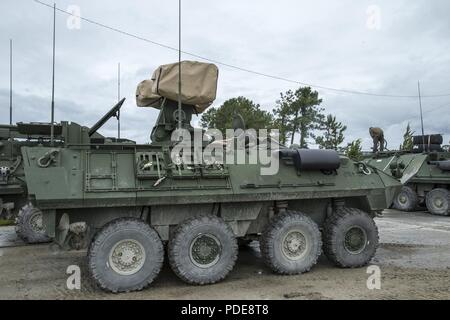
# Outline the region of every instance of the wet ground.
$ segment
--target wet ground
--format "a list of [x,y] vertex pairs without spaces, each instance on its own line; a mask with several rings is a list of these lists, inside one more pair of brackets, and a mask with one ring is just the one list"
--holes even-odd
[[[351,269],[340,269],[331,265],[325,257],[321,257],[318,264],[308,273],[296,276],[280,276],[272,274],[263,264],[259,254],[257,242],[240,250],[238,262],[230,276],[224,282],[207,286],[193,286],[185,284],[176,277],[167,265],[153,284],[147,289],[140,292],[124,294],[111,294],[102,292],[90,282],[85,265],[85,252],[62,252],[47,244],[26,246],[15,238],[14,227],[0,227],[0,299],[200,299],[450,299],[450,217],[439,217],[420,212],[406,213],[389,210],[376,220],[380,233],[380,246],[372,263],[381,269],[381,288],[369,290],[367,286],[368,277],[367,268]],[[66,270],[69,265],[80,265],[82,279],[81,290],[69,290],[66,285],[67,277]]]

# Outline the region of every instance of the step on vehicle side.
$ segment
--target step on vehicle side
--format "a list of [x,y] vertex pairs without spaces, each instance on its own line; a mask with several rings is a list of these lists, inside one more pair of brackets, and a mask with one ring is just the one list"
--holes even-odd
[[[401,192],[394,198],[393,207],[399,210],[406,211],[413,211],[421,206],[425,206],[430,214],[450,216],[450,152],[442,150],[441,144],[443,140],[442,135],[435,135],[415,136],[413,140],[415,146],[410,152],[402,151],[395,151],[379,153],[371,156],[365,160],[367,164],[393,176],[399,180],[403,185]],[[430,142],[430,144],[424,144],[423,141]]]
[[[359,267],[368,263],[374,255],[378,244],[378,233],[373,217],[388,206],[401,187],[400,183],[388,175],[341,156],[332,150],[310,150],[288,149],[270,141],[269,155],[279,161],[279,170],[274,175],[261,175],[262,164],[224,164],[213,162],[191,165],[172,157],[177,144],[169,139],[179,124],[191,133],[203,133],[190,125],[192,114],[202,112],[197,106],[183,102],[181,114],[177,102],[166,97],[142,97],[138,95],[138,104],[146,101],[161,110],[152,134],[152,143],[142,145],[129,141],[111,141],[96,132],[121,106],[116,106],[98,123],[91,128],[83,127],[75,123],[61,122],[61,147],[23,147],[24,167],[28,190],[32,203],[42,211],[46,234],[63,247],[76,249],[88,247],[88,265],[92,278],[100,288],[114,293],[141,290],[153,282],[162,267],[166,249],[170,266],[178,277],[190,284],[211,284],[225,279],[234,267],[238,254],[238,241],[259,240],[263,261],[273,272],[281,274],[299,274],[311,270],[323,250],[330,260],[340,267]],[[237,135],[231,139],[214,142],[237,148],[241,135]],[[216,66],[207,64],[208,73]],[[247,143],[242,150],[248,152],[250,147]],[[208,142],[201,146],[201,151],[208,147]]]

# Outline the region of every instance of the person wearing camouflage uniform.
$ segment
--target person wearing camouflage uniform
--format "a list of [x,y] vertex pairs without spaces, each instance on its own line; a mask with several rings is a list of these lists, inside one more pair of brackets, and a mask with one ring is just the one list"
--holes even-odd
[[369,130],[370,136],[372,137],[373,141],[373,151],[374,153],[378,152],[378,147],[379,145],[379,150],[382,151],[384,150],[385,142],[384,137],[384,133],[382,129],[377,127],[370,127]]

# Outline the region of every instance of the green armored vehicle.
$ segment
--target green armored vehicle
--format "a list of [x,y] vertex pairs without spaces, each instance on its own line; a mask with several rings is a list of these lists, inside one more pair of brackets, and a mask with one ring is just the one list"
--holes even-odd
[[441,135],[428,135],[424,136],[415,136],[413,139],[414,148],[410,151],[395,151],[378,153],[366,159],[365,163],[391,175],[396,178],[404,185],[401,192],[394,198],[393,207],[399,210],[406,211],[413,211],[420,205],[425,205],[429,212],[436,215],[450,215],[449,205],[450,199],[450,152],[444,151],[441,147],[443,140]]
[[[378,244],[378,232],[373,216],[388,207],[401,187],[400,183],[387,174],[371,169],[363,163],[356,163],[332,150],[306,150],[285,148],[276,142],[276,136],[255,137],[242,132],[244,125],[237,116],[234,135],[221,140],[216,133],[193,128],[190,123],[193,115],[200,113],[214,101],[218,71],[215,66],[196,62],[182,62],[183,89],[179,105],[176,101],[176,64],[159,67],[152,79],[139,85],[137,97],[138,106],[150,105],[159,109],[159,117],[151,134],[152,144],[137,144],[131,141],[110,141],[96,132],[117,109],[118,105],[92,129],[64,121],[58,124],[60,146],[21,147],[29,197],[34,207],[41,209],[47,235],[65,248],[88,248],[88,267],[92,277],[100,288],[113,292],[125,292],[143,289],[156,278],[161,269],[166,251],[171,268],[183,280],[192,284],[209,284],[223,280],[233,268],[238,254],[238,241],[259,240],[263,260],[274,272],[282,274],[299,274],[307,271],[315,265],[322,250],[335,265],[342,267],[359,267],[368,263],[374,255]],[[225,155],[241,152],[247,158],[255,149],[272,161],[243,161],[220,161],[219,147],[224,147]],[[189,161],[203,152],[199,162]],[[212,159],[204,156],[213,148]],[[276,164],[274,172],[267,169]],[[198,135],[200,144],[195,147]]]
[[42,213],[28,204],[27,190],[23,165],[23,159],[21,153],[21,147],[26,146],[43,146],[48,145],[49,136],[35,130],[29,130],[32,128],[43,127],[38,124],[29,124],[19,123],[16,125],[0,125],[0,217],[9,220],[16,219],[16,231],[19,237],[28,243],[36,243],[49,241],[49,238],[45,235],[42,224]]
[[17,135],[17,127],[10,125],[1,125],[0,128],[0,205],[0,217],[7,219],[12,219],[15,215],[16,209],[21,207],[26,203],[19,203],[21,199],[26,199],[25,186],[21,178],[25,175],[23,174],[22,159],[20,153],[20,144],[15,142],[15,138]]

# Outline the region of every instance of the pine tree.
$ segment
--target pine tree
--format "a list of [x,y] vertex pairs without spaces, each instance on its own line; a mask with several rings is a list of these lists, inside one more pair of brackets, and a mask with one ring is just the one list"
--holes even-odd
[[363,159],[362,146],[361,147],[362,140],[360,139],[358,139],[353,141],[345,148],[345,152],[346,156],[355,161],[360,161]]
[[320,129],[324,131],[323,135],[315,138],[315,140],[321,149],[331,149],[338,150],[340,145],[344,142],[344,133],[348,127],[337,121],[335,116],[329,114],[326,119],[323,123]]
[[411,129],[410,127],[410,123],[408,123],[404,134],[403,137],[403,142],[400,147],[400,150],[407,151],[408,151],[412,150],[413,146],[413,137],[414,133]]
[[318,91],[314,91],[309,87],[301,87],[294,91],[290,90],[280,94],[280,99],[277,103],[277,107],[274,111],[274,113],[277,117],[275,123],[279,125],[278,129],[280,130],[280,140],[285,141],[289,136],[291,140],[291,144],[294,144],[295,135],[300,133],[299,144],[301,148],[308,148],[308,139],[311,138],[315,139],[314,130],[319,129],[324,120],[325,117],[322,113],[324,109],[319,107],[323,100],[318,98]]

